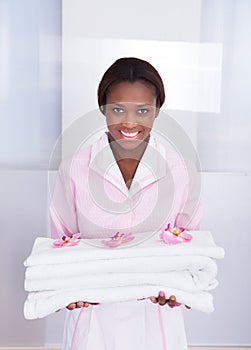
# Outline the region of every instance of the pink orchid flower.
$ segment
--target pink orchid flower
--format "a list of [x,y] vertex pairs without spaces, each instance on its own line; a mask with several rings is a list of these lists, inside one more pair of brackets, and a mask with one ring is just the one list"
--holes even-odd
[[102,240],[102,243],[107,247],[111,248],[115,248],[123,244],[127,243],[131,241],[135,238],[131,233],[129,234],[121,233],[117,232],[114,236],[112,236],[110,240],[106,241],[107,240]]
[[176,244],[184,242],[188,242],[191,241],[192,237],[192,235],[188,233],[185,229],[186,228],[179,227],[181,228],[177,228],[175,227],[171,228],[171,224],[169,223],[166,228],[162,231],[160,235],[160,239],[165,243],[168,244]]
[[60,248],[64,246],[73,246],[77,245],[80,241],[80,233],[76,233],[78,234],[73,234],[71,237],[64,235],[59,239],[54,241],[53,242],[52,244],[54,248]]

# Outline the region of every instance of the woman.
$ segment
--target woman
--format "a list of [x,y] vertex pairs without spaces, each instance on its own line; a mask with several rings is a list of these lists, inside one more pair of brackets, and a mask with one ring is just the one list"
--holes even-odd
[[[201,213],[198,199],[194,194],[193,187],[197,185],[189,179],[185,161],[170,147],[164,147],[157,138],[151,135],[151,130],[165,99],[164,87],[160,76],[154,67],[147,62],[136,58],[120,58],[105,73],[98,87],[98,101],[100,109],[106,119],[108,131],[92,145],[84,148],[68,160],[62,162],[58,174],[51,205],[51,229],[53,237],[72,234],[80,232],[82,238],[98,238],[111,237],[117,232],[134,233],[157,232],[168,224],[175,226],[184,226],[188,229],[198,229]],[[68,310],[65,326],[63,349],[86,350],[102,349],[115,350],[142,349],[147,350],[174,349],[181,350],[187,348],[181,307],[176,301],[175,296],[166,296],[161,290],[158,296],[151,296],[147,299],[108,304],[92,304],[87,301],[75,301],[67,306]]]

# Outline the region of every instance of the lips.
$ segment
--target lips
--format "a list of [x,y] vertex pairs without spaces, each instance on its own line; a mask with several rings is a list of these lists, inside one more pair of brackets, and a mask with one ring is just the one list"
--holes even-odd
[[138,135],[140,131],[131,132],[120,130],[121,133],[124,137],[129,138],[134,138],[138,136],[136,135]]

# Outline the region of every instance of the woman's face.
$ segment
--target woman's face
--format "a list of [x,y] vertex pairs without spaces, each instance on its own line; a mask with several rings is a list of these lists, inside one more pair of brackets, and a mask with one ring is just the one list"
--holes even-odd
[[147,139],[153,126],[154,121],[158,114],[159,110],[156,106],[156,95],[154,87],[152,87],[142,82],[138,81],[133,83],[127,82],[121,82],[111,87],[107,96],[105,111],[106,118],[109,131],[112,137],[116,141],[122,141],[118,143],[124,148],[132,149],[138,146],[142,141]]

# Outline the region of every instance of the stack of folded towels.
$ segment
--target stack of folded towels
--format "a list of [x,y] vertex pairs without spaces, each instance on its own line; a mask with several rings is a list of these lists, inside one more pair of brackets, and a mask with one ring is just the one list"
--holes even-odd
[[25,289],[28,293],[24,306],[24,314],[27,319],[42,318],[73,302],[81,301],[96,302],[100,303],[129,301],[158,295],[159,291],[164,291],[166,296],[175,295],[178,302],[188,305],[195,309],[208,313],[213,311],[213,298],[210,291],[217,286],[217,267],[215,259],[224,258],[224,250],[215,244],[211,233],[207,231],[190,231],[193,237],[191,241],[173,245],[164,243],[156,234],[147,239],[137,234],[135,240],[116,248],[110,249],[102,245],[102,240],[95,239],[91,240],[80,239],[78,244],[73,246],[65,245],[58,249],[53,246],[53,239],[38,237],[35,241],[31,254],[24,263],[26,267],[25,278]]

